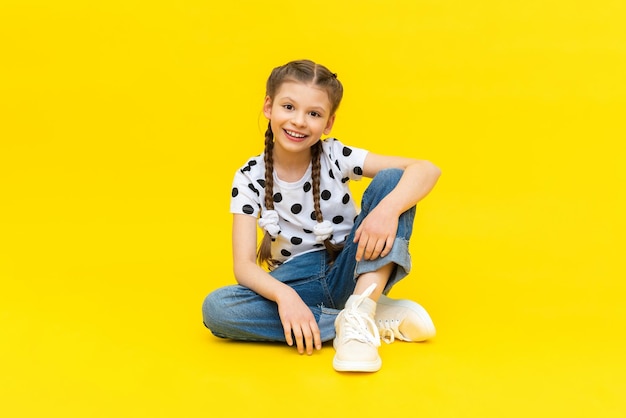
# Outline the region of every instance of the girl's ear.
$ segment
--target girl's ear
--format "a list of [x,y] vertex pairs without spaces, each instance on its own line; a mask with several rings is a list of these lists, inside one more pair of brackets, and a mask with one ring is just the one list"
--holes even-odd
[[263,109],[264,116],[269,120],[271,117],[272,100],[271,99],[269,96],[266,96],[265,99]]
[[326,135],[330,134],[331,131],[335,120],[335,114],[329,118],[325,128],[324,129],[323,133]]

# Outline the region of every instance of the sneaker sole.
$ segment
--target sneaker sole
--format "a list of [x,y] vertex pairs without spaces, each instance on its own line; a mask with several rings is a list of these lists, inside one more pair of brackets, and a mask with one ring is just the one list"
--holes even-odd
[[431,318],[425,309],[417,303],[409,300],[400,300],[392,299],[384,295],[381,295],[378,300],[378,304],[388,306],[397,306],[409,309],[417,314],[424,329],[424,331],[420,338],[413,339],[409,339],[409,341],[416,342],[424,341],[435,336],[436,330]]
[[379,371],[382,365],[382,361],[380,358],[376,361],[372,362],[364,362],[344,361],[333,358],[333,366],[336,371],[345,372],[374,372]]

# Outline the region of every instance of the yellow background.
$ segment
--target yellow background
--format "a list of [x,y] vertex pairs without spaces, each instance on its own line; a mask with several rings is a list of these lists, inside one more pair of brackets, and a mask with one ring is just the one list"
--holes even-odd
[[[66,417],[346,416],[499,417],[517,416],[624,417],[626,413],[624,218],[626,74],[626,3],[617,0],[575,1],[526,0],[440,1],[428,0],[298,1],[68,1],[2,0],[0,11],[0,413],[1,417],[51,416]],[[444,172],[436,189],[420,204],[412,244],[414,271],[391,295],[419,300],[433,316],[439,333],[431,343],[382,345],[383,370],[374,374],[337,374],[332,368],[332,346],[308,358],[283,345],[234,343],[214,338],[201,324],[200,304],[208,291],[231,282],[229,196],[233,171],[261,149],[265,123],[261,111],[265,80],[272,67],[300,57],[314,59],[336,71],[347,90],[332,134],[347,143],[380,152],[430,159]]]

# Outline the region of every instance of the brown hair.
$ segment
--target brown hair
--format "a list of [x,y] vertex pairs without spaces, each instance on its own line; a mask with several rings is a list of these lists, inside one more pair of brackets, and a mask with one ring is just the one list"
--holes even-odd
[[[330,116],[334,115],[338,108],[343,95],[343,87],[336,74],[331,72],[324,66],[309,60],[297,60],[278,67],[274,68],[269,77],[266,84],[266,96],[273,100],[276,93],[284,82],[293,81],[311,84],[326,91],[331,104]],[[265,174],[265,206],[267,210],[274,210],[273,191],[273,153],[274,137],[271,127],[271,122],[268,122],[268,127],[265,133],[265,148],[264,152]],[[312,165],[312,186],[315,215],[317,222],[323,222],[323,217],[320,207],[320,175],[321,169],[320,158],[322,151],[322,141],[318,141],[311,147]],[[272,237],[266,231],[258,249],[257,258],[260,265],[267,264],[271,269],[277,265],[277,261],[271,258],[271,245]],[[329,239],[324,240],[325,247],[333,260],[343,246],[334,244]]]

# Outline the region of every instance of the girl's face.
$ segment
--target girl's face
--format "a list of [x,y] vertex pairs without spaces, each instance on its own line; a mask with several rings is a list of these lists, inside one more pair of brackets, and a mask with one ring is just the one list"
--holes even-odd
[[275,95],[273,100],[269,97],[265,97],[264,114],[270,121],[275,140],[274,146],[282,148],[289,152],[297,152],[308,151],[320,138],[322,134],[329,135],[334,122],[335,116],[330,114],[331,104],[326,91],[309,84],[289,81],[283,83]]

